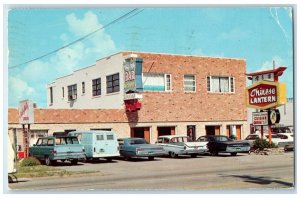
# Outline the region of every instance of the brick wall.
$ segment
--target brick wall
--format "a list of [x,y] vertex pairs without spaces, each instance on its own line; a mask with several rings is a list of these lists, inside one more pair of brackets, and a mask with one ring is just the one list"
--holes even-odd
[[[170,93],[166,92],[143,92],[142,109],[137,114],[133,113],[128,115],[132,120],[141,121],[219,121],[242,120],[246,120],[247,118],[245,99],[245,95],[246,79],[245,75],[246,71],[246,61],[241,59],[215,58],[207,57],[185,56],[157,54],[131,52],[139,55],[144,60],[143,65],[143,73],[160,73],[171,74],[172,86],[172,90]],[[230,76],[235,78],[235,93],[207,93],[207,76],[211,75],[218,76]],[[184,93],[183,84],[184,74],[191,74],[196,76],[196,93]]]

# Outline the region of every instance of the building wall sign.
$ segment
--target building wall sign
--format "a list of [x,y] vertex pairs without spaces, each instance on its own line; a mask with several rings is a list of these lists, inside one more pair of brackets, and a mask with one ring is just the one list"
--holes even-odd
[[261,81],[257,83],[255,83],[247,88],[247,106],[252,108],[261,109],[265,109],[275,107],[282,105],[286,103],[286,99],[284,99],[283,95],[286,95],[286,87],[281,84],[277,82],[271,82]]
[[268,125],[268,112],[253,112],[252,116],[253,118],[253,125],[256,126],[261,126]]
[[34,112],[33,101],[29,100],[24,100],[19,102],[19,123],[22,124],[33,124],[34,122]]
[[141,58],[137,58],[133,56],[129,56],[127,59],[126,57],[123,64],[124,70],[124,91],[125,93],[130,92],[134,92],[141,91],[143,90],[142,81],[142,64],[143,60]]

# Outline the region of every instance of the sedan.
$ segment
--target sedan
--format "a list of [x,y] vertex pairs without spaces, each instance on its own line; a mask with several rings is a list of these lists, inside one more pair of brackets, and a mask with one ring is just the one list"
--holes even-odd
[[197,139],[197,141],[208,141],[207,147],[208,147],[210,153],[215,156],[219,154],[220,153],[229,153],[233,156],[236,156],[238,152],[239,153],[242,153],[249,152],[250,148],[250,144],[248,142],[242,141],[236,141],[231,139],[226,136],[220,135],[211,135],[207,136],[202,136]]
[[150,144],[143,138],[121,138],[123,139],[118,139],[118,141],[120,149],[120,155],[124,157],[125,160],[129,160],[129,159],[134,157],[138,158],[142,157],[146,157],[150,160],[154,160],[154,157],[165,155],[165,153],[163,147],[161,146]]

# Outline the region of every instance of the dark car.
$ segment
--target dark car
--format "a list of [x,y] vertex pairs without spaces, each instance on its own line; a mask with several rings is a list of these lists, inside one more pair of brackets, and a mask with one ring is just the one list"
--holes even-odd
[[138,158],[142,157],[146,157],[150,160],[154,160],[154,157],[161,156],[166,154],[162,146],[154,145],[155,144],[150,144],[143,138],[120,138],[122,139],[118,139],[118,141],[120,149],[120,155],[124,157],[125,160],[129,160],[129,159],[134,157]]
[[208,141],[207,146],[211,154],[216,156],[217,155],[220,153],[229,153],[233,156],[236,156],[238,152],[239,153],[249,152],[250,148],[250,144],[247,142],[243,141],[239,141],[233,140],[227,137],[228,136],[218,135],[212,135],[208,136],[202,136],[197,139],[197,141]]

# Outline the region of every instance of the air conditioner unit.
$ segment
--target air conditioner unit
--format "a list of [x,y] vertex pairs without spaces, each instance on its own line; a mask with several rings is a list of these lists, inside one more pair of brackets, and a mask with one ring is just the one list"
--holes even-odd
[[69,100],[76,100],[77,99],[77,95],[69,95]]

